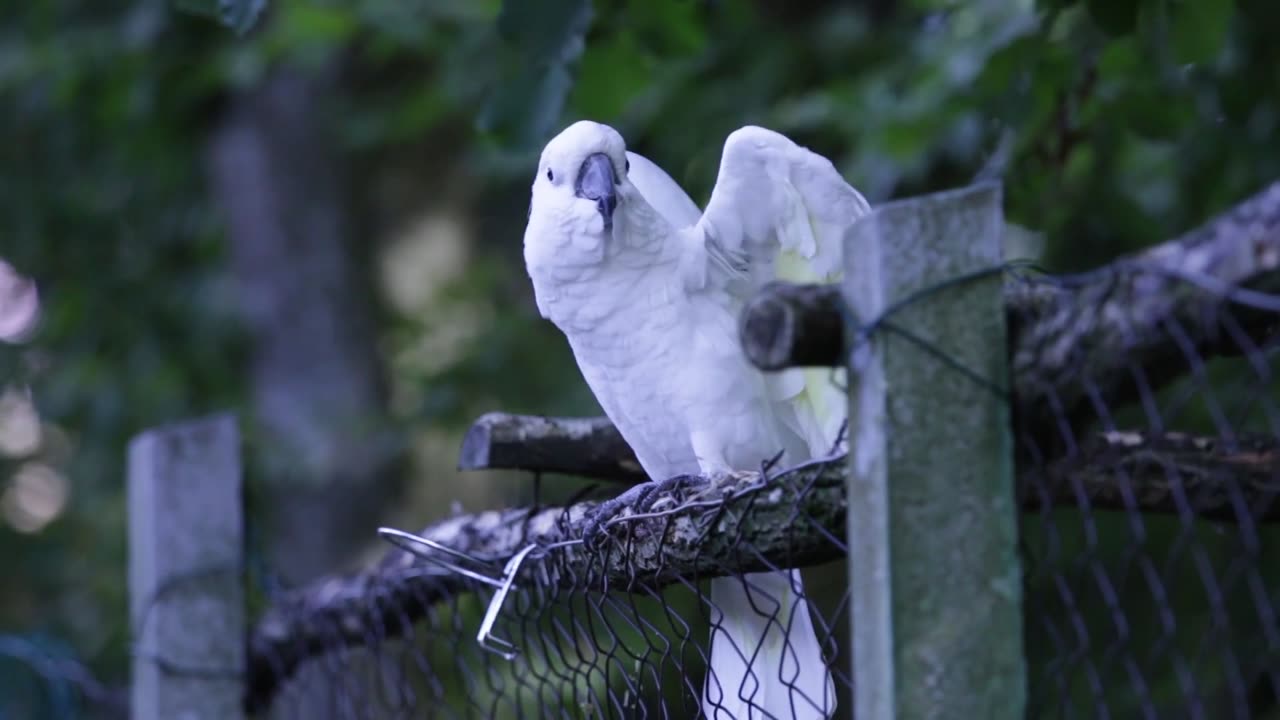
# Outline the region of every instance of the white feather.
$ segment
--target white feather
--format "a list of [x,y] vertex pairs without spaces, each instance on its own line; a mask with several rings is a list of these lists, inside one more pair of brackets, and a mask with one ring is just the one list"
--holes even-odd
[[[750,365],[738,344],[737,319],[747,301],[763,283],[776,279],[829,282],[839,280],[843,231],[870,208],[864,199],[840,177],[830,162],[772,131],[749,126],[734,132],[726,141],[717,182],[704,213],[663,170],[641,156],[624,152],[621,138],[609,127],[582,121],[569,127],[546,146],[535,181],[524,254],[541,310],[565,332],[586,380],[651,477],[757,469],[762,461],[783,450],[785,463],[795,464],[828,452],[845,413],[843,394],[827,372],[794,370],[765,375]],[[835,709],[834,691],[796,570],[712,581],[713,629],[709,681],[704,691],[704,713],[718,718],[764,716],[824,718]],[[546,180],[545,175],[571,179],[586,156],[603,151],[621,169],[612,233],[604,231],[596,205],[572,194],[572,182]]]

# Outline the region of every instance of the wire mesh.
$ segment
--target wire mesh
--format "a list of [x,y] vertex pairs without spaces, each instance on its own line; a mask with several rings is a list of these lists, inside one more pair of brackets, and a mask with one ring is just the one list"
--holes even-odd
[[1277,630],[1280,566],[1268,559],[1277,541],[1276,493],[1280,490],[1280,407],[1276,374],[1280,351],[1280,296],[1224,287],[1205,277],[1134,268],[1083,280],[1096,313],[1114,312],[1135,276],[1148,286],[1143,291],[1170,298],[1192,293],[1213,300],[1187,303],[1183,311],[1159,313],[1147,326],[1118,323],[1114,346],[1126,351],[1104,376],[1089,372],[1091,347],[1066,347],[1062,360],[1069,396],[1047,392],[1044,404],[1054,412],[1023,416],[1018,426],[1024,513],[1021,534],[1026,587],[1025,606],[1031,709],[1034,716],[1247,718],[1276,716],[1280,642]]
[[[516,588],[498,609],[493,634],[519,650],[512,660],[483,648],[476,638],[496,588],[459,572],[451,558],[447,567],[398,550],[375,572],[311,589],[294,597],[295,605],[276,606],[265,620],[271,639],[259,645],[264,684],[253,689],[258,698],[273,697],[275,712],[305,713],[319,687],[325,707],[350,703],[353,717],[419,716],[462,717],[693,717],[699,712],[713,615],[717,614],[706,581],[712,576],[736,576],[765,612],[778,613],[776,600],[746,571],[785,570],[792,564],[778,557],[836,560],[831,569],[843,567],[844,542],[826,528],[843,525],[843,509],[837,499],[843,482],[839,462],[825,462],[789,476],[788,489],[779,494],[773,477],[746,473],[692,486],[673,486],[658,493],[641,512],[619,516],[630,532],[602,534],[591,546],[579,542],[597,502],[534,512],[515,510],[456,518],[429,529],[422,535],[473,557],[473,570],[493,565],[517,548],[540,547],[514,575]],[[814,623],[833,662],[847,602],[845,584],[808,575],[807,596],[815,611]],[[805,527],[806,506],[828,503],[832,510],[814,513],[816,530],[801,544],[787,542],[792,529]],[[345,649],[298,664],[318,643]],[[373,676],[350,671],[357,666],[373,670]]]
[[[1013,410],[1029,717],[1280,717],[1280,564],[1272,561],[1280,514],[1280,302],[1274,222],[1236,216],[1234,225],[1259,228],[1242,254],[1218,252],[1222,225],[1096,273],[1063,279],[1034,274],[1021,266],[1002,267],[1010,324],[1010,385],[980,375],[918,338],[908,344],[956,382],[976,383],[1010,401]],[[715,578],[736,582],[774,629],[794,626],[768,574],[798,569],[805,583],[786,590],[806,600],[815,634],[834,682],[835,718],[852,716],[844,458],[836,455],[789,468],[763,463],[759,471],[704,478],[684,477],[613,501],[593,499],[451,517],[397,542],[377,566],[278,595],[248,630],[246,709],[273,717],[659,717],[692,718],[738,699],[751,700],[762,675],[730,687],[708,669],[713,629],[724,610],[710,586]],[[755,647],[736,648],[752,671],[777,673],[791,688],[812,689],[787,663],[764,663]],[[831,698],[791,696],[791,716],[810,717]],[[890,315],[864,326],[871,339],[901,331]],[[958,278],[924,293],[936,298],[975,278]],[[1265,196],[1274,218],[1280,197]]]
[[[1266,561],[1275,539],[1280,485],[1280,295],[1138,263],[1082,277],[1050,278],[1009,271],[1006,291],[1012,313],[1015,424],[1030,717],[1274,717],[1280,684],[1280,564]],[[310,604],[276,606],[305,617],[311,633],[343,647],[271,675],[255,699],[290,717],[317,703],[353,717],[692,717],[703,711],[714,604],[708,583],[712,577],[729,576],[753,590],[760,613],[776,613],[779,604],[754,573],[802,568],[813,625],[835,681],[836,717],[851,716],[842,458],[801,466],[670,484],[645,499],[630,493],[613,529],[584,544],[595,500],[556,509],[506,511],[449,520],[423,533],[493,569],[527,544],[539,548],[515,575],[513,594],[497,610],[493,633],[520,650],[511,661],[481,648],[475,639],[495,588],[399,550],[363,580],[345,614]],[[938,356],[939,371],[1002,392],[996,384]],[[272,673],[270,658],[261,658],[254,672]],[[722,688],[749,697],[753,687]],[[874,332],[894,331],[889,317]],[[261,653],[288,645],[260,644]],[[795,716],[812,716],[797,702]]]

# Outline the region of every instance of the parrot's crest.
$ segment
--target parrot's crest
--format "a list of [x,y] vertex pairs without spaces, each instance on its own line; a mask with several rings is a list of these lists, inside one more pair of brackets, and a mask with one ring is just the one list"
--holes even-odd
[[578,170],[585,159],[594,153],[602,153],[611,160],[618,178],[625,177],[627,169],[625,142],[620,134],[610,126],[587,120],[572,123],[546,144],[541,156],[538,175],[535,179],[535,189],[540,179],[545,179],[546,170],[552,169],[557,182],[562,175],[570,187],[575,183]]

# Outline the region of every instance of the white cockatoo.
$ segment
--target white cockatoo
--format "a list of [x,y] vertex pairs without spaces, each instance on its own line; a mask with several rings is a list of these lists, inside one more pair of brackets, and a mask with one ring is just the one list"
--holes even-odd
[[[723,478],[727,472],[756,470],[780,452],[787,466],[830,453],[845,417],[846,398],[827,370],[794,370],[765,374],[749,364],[738,342],[738,317],[755,290],[770,280],[837,281],[841,273],[843,232],[870,207],[827,160],[771,130],[748,126],[733,132],[725,141],[717,182],[704,212],[659,166],[628,150],[618,132],[603,124],[583,120],[568,127],[545,146],[535,175],[523,251],[539,310],[565,333],[588,385],[653,481],[698,474]],[[712,631],[709,672],[701,700],[709,718],[826,718],[835,710],[834,688],[803,596],[800,573],[788,570],[711,581]]]

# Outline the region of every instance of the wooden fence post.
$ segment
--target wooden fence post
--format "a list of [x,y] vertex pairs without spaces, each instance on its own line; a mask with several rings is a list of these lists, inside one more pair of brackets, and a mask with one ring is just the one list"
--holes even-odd
[[130,602],[134,644],[131,716],[139,720],[241,719],[246,659],[246,617],[243,578],[244,529],[239,434],[233,415],[219,415],[142,432],[130,443],[128,461],[129,563]]
[[[855,717],[864,720],[935,718],[1022,719],[1026,692],[1010,419],[1007,395],[1008,377],[1001,273],[963,279],[1002,263],[1001,187],[989,184],[881,206],[860,221],[846,236],[844,297],[851,311],[847,331],[850,397],[849,544]],[[891,313],[876,328],[864,329],[887,312]]]

